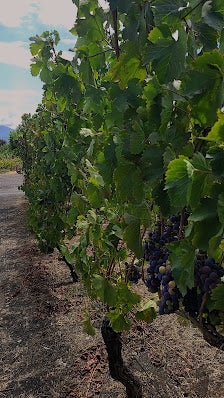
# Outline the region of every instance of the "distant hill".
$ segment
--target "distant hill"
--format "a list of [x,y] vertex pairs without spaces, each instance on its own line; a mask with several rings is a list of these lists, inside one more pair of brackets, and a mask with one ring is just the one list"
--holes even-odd
[[8,126],[0,125],[0,139],[3,139],[8,142],[8,138],[10,133],[13,129],[9,128]]

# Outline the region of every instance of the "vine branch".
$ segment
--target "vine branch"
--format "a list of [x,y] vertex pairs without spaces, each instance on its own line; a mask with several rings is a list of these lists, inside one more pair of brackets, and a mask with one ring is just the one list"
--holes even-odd
[[113,10],[112,12],[113,26],[115,34],[114,32],[114,47],[117,59],[118,60],[120,55],[120,51],[118,39],[118,29],[117,24],[118,26],[117,13],[117,9]]
[[189,15],[197,8],[204,2],[204,0],[200,0],[199,3],[198,3],[189,11],[182,17],[182,20],[185,20],[188,15]]

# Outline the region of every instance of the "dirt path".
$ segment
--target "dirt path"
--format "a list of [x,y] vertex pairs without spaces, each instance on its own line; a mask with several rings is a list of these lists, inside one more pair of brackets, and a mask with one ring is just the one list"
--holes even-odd
[[[0,398],[91,398],[95,397],[112,398],[125,398],[124,387],[110,379],[107,362],[107,357],[100,333],[102,317],[102,308],[99,302],[93,302],[92,310],[82,283],[73,284],[68,270],[64,263],[58,259],[58,253],[45,255],[40,252],[34,239],[27,229],[26,210],[27,202],[22,192],[17,190],[22,181],[22,176],[15,174],[0,175],[0,358]],[[224,398],[224,354],[207,344],[196,329],[180,326],[175,315],[158,317],[152,324],[135,324],[131,330],[123,334],[124,357],[127,364],[140,379],[143,386],[144,398]],[[89,338],[82,330],[82,321],[83,309],[89,309],[97,335]],[[137,284],[136,290],[145,288]]]
[[61,338],[51,318],[47,316],[53,306],[58,304],[53,300],[46,281],[43,280],[41,262],[43,258],[37,249],[27,229],[25,212],[26,202],[21,191],[17,191],[17,186],[21,184],[23,178],[16,174],[0,175],[0,229],[1,235],[0,300],[1,316],[0,325],[1,347],[0,397],[52,397],[60,396],[54,393],[56,386],[60,381],[59,373],[53,371],[56,366],[60,367],[59,361],[67,354],[68,348]]
[[[71,283],[70,274],[63,262],[59,261],[57,253],[45,255],[40,252],[35,241],[27,229],[26,209],[27,203],[22,192],[16,188],[22,183],[22,176],[11,173],[0,175],[0,320],[0,398],[35,398],[78,397],[82,398],[92,396],[90,382],[102,393],[102,383],[109,378],[106,356],[99,331],[94,339],[90,339],[82,330],[82,309],[88,306],[88,300],[85,296],[85,291],[79,282],[75,285]],[[90,378],[95,368],[94,381]],[[96,376],[101,376],[99,382]]]

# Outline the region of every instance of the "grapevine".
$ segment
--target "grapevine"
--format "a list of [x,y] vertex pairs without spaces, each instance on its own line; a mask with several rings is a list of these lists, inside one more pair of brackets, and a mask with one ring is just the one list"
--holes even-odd
[[[224,135],[223,89],[224,67],[224,12],[221,0],[204,1],[128,0],[109,0],[103,8],[96,0],[86,1],[72,0],[78,10],[77,18],[71,32],[74,36],[74,57],[71,62],[64,59],[57,49],[61,39],[56,31],[30,37],[30,48],[32,56],[31,72],[33,76],[39,76],[43,83],[43,98],[34,115],[25,115],[17,131],[26,180],[23,188],[29,200],[29,215],[30,225],[38,240],[41,250],[48,252],[58,248],[68,264],[73,266],[87,288],[89,296],[100,298],[105,306],[105,313],[115,334],[131,328],[129,313],[134,311],[136,319],[152,321],[157,312],[155,302],[150,298],[147,304],[141,302],[141,297],[132,291],[131,284],[138,281],[141,274],[149,291],[159,294],[159,314],[177,313],[185,316],[200,328],[209,343],[223,349],[224,307],[223,261],[224,257]],[[89,333],[93,326],[88,319]]]

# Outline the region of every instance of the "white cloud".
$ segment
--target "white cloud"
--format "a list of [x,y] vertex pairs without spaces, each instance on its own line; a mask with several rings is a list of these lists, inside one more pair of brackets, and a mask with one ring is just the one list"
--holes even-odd
[[[31,15],[34,14],[38,17],[40,22],[46,25],[55,26],[63,25],[69,29],[73,27],[77,13],[77,8],[72,2],[72,0],[7,0],[4,4],[0,9],[0,24],[10,27],[19,27],[24,22],[28,22],[30,23],[32,19]],[[103,0],[99,0],[99,5],[106,9],[109,7],[108,1]]]
[[17,42],[0,42],[0,63],[4,63],[17,66],[24,68],[29,68],[30,66],[31,61],[30,60],[32,56],[31,55],[29,51],[24,48],[25,42],[19,41],[15,41]]
[[64,51],[62,51],[62,58],[66,59],[67,60],[72,61],[74,57],[74,52]]
[[76,41],[75,37],[74,39],[61,39],[62,42],[66,44],[75,46]]
[[4,6],[2,5],[0,9],[0,23],[6,26],[11,27],[17,27],[21,25],[23,21],[23,18],[28,17],[30,13],[36,12],[36,8],[34,3],[36,3],[36,0],[32,1],[32,0],[8,0],[4,2]]
[[36,109],[38,104],[41,103],[41,92],[33,90],[0,90],[0,125],[8,125],[14,129],[21,121],[21,116],[25,113],[29,113],[33,114]]
[[38,7],[38,13],[39,19],[43,24],[56,26],[58,25],[62,25],[70,29],[73,27],[75,21],[76,15],[76,8],[74,4],[73,4],[71,0],[35,0]]
[[11,27],[16,27],[20,26],[24,22],[31,22],[31,14],[36,14],[38,17],[40,22],[46,25],[54,26],[63,25],[69,29],[73,27],[76,16],[76,8],[71,0],[7,0],[4,4],[4,6],[0,8],[0,23],[6,26]]

